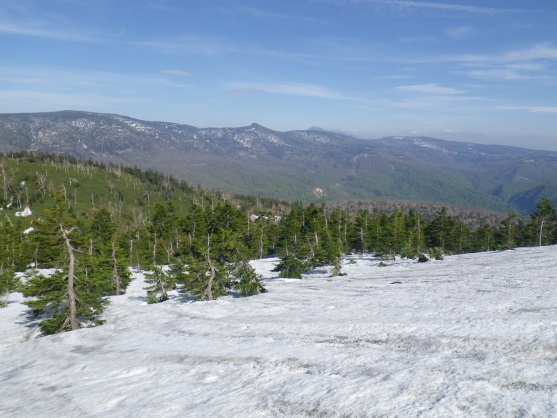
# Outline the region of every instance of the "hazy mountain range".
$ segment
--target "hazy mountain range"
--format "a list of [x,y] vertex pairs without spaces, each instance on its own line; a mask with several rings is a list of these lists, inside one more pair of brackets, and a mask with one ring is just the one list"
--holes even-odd
[[273,131],[257,124],[235,128],[203,128],[167,122],[149,122],[118,115],[71,111],[46,113],[0,114],[0,151],[26,150],[73,155],[80,158],[110,161],[153,169],[185,180],[192,184],[246,194],[255,194],[294,200],[320,200],[365,199],[377,197],[441,202],[506,211],[510,206],[523,213],[531,211],[540,197],[546,195],[557,201],[557,153],[513,147],[454,142],[424,137],[389,137],[378,139],[362,139],[316,128],[284,132]]

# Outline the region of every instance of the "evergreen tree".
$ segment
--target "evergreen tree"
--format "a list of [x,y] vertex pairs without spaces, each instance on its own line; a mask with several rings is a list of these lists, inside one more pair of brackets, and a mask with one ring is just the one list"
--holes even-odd
[[361,210],[357,213],[353,224],[351,238],[350,243],[353,250],[362,254],[368,250],[366,244],[366,239],[368,231],[369,213],[366,208],[366,210]]
[[539,246],[551,244],[555,242],[554,231],[557,220],[557,213],[554,207],[553,207],[549,198],[544,196],[540,200],[536,205],[536,210],[531,215],[531,225],[536,228],[536,244]]
[[155,246],[155,241],[159,250],[156,254],[155,264],[169,263],[175,254],[177,241],[178,227],[178,219],[176,213],[176,207],[173,202],[165,202],[167,203],[156,202],[155,206],[148,230],[151,235],[151,244]]
[[82,239],[84,235],[64,213],[66,202],[58,195],[56,207],[45,210],[44,219],[37,223],[37,242],[43,245],[47,243],[57,250],[58,256],[55,260],[57,269],[55,273],[49,277],[37,276],[31,278],[27,283],[23,291],[25,297],[35,297],[25,302],[31,309],[34,315],[43,315],[46,317],[39,324],[43,334],[49,334],[76,329],[86,326],[96,325],[104,322],[99,318],[106,304],[100,289],[104,287],[99,285],[98,278],[86,270],[85,253]]
[[443,252],[450,253],[459,253],[464,252],[464,246],[468,246],[468,242],[469,231],[464,224],[453,217],[448,215],[446,208],[442,208],[437,217],[429,224],[425,227],[425,237],[426,245],[430,248],[441,248]]
[[474,251],[489,251],[493,249],[495,238],[494,240],[494,235],[491,228],[487,225],[481,225],[477,230],[474,235],[474,248],[473,246]]
[[261,281],[261,276],[257,274],[247,259],[243,259],[233,264],[231,268],[231,276],[235,281],[234,286],[240,293],[242,297],[251,296],[267,292]]
[[97,277],[98,283],[102,283],[103,287],[102,293],[106,295],[119,295],[124,293],[131,279],[129,271],[129,264],[126,260],[127,258],[123,250],[117,245],[118,241],[116,237],[116,227],[109,211],[104,208],[95,213],[89,227],[89,235],[88,262],[90,274]]
[[163,302],[169,299],[168,292],[175,287],[174,277],[165,272],[161,266],[153,265],[150,272],[145,274],[145,282],[150,285],[145,288],[147,291],[147,300],[149,304],[154,303]]
[[286,278],[296,278],[301,279],[303,274],[308,272],[311,267],[309,263],[301,260],[293,254],[288,254],[282,257],[280,261],[272,271],[275,272],[279,272],[279,277]]
[[[231,280],[229,272],[225,263],[218,261],[215,257],[215,253],[212,244],[211,236],[207,235],[206,239],[203,245],[198,244],[196,251],[191,254],[187,259],[187,271],[185,279],[185,289],[199,300],[213,300],[226,294],[231,285]],[[195,256],[196,252],[200,256]]]
[[6,306],[9,293],[17,289],[18,289],[20,282],[13,269],[9,267],[5,267],[4,267],[3,263],[0,267],[0,307]]
[[500,224],[499,228],[497,229],[495,238],[499,248],[504,249],[511,249],[515,248],[517,241],[517,216],[515,212],[511,210],[508,215]]

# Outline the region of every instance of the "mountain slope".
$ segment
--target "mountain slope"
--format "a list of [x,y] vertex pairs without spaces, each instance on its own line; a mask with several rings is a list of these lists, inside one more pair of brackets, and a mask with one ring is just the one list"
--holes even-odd
[[295,200],[314,200],[363,199],[378,197],[432,201],[487,208],[504,211],[510,206],[527,213],[543,193],[557,200],[557,153],[509,147],[452,142],[423,137],[390,137],[374,140],[364,140],[341,134],[320,130],[277,132],[256,124],[235,128],[198,128],[188,125],[163,122],[149,122],[116,115],[69,111],[46,113],[0,115],[0,151],[23,150],[53,152],[150,168],[184,179],[190,183],[239,193],[264,195]]
[[316,271],[300,280],[280,279],[272,271],[277,259],[266,259],[253,262],[270,292],[249,298],[224,298],[216,301],[191,303],[174,292],[170,301],[147,306],[143,278],[139,272],[125,295],[113,296],[102,326],[37,339],[37,325],[27,316],[19,294],[10,294],[7,307],[0,310],[0,375],[2,375],[0,416],[69,416],[121,417],[125,416],[254,417],[290,416],[309,417],[423,416],[440,417],[495,416],[554,416],[557,390],[555,333],[557,278],[556,246],[446,257],[444,261],[420,262],[399,259],[388,267],[378,267],[373,256],[355,256],[343,268],[348,276],[331,278],[327,271]]

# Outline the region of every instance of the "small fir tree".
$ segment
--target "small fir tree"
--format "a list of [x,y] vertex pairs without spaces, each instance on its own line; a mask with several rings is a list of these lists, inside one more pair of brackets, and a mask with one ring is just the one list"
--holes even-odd
[[302,274],[307,273],[311,267],[307,262],[301,260],[292,254],[286,254],[281,260],[272,271],[275,272],[279,272],[279,277],[286,278],[295,278],[302,279]]
[[24,302],[31,308],[33,315],[41,315],[45,318],[38,324],[44,334],[51,334],[101,324],[100,316],[104,310],[107,302],[102,293],[103,286],[99,284],[97,276],[87,269],[89,265],[82,240],[85,235],[74,223],[71,219],[65,216],[66,201],[57,195],[56,207],[45,210],[44,219],[38,222],[36,234],[38,243],[43,245],[47,243],[57,251],[56,272],[49,277],[39,276],[32,277],[27,283],[23,290],[24,296],[35,298]]
[[19,286],[20,282],[13,269],[4,267],[4,265],[0,265],[0,307],[5,307],[7,304],[7,300],[10,292],[17,290]]
[[176,286],[172,276],[166,273],[161,266],[152,265],[151,268],[151,272],[145,274],[145,282],[150,285],[145,288],[147,291],[147,300],[149,304],[163,302],[169,299],[168,292]]
[[261,276],[257,274],[246,258],[232,265],[231,275],[235,280],[235,287],[240,293],[242,297],[251,296],[267,292],[261,281]]

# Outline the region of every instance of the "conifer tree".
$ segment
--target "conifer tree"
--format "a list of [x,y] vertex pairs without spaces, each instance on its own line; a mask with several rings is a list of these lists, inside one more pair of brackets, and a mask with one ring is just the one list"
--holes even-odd
[[516,246],[517,240],[517,216],[515,212],[511,210],[506,218],[502,220],[496,234],[496,240],[500,248],[505,249],[512,249]]
[[425,229],[425,235],[426,245],[431,248],[441,248],[443,252],[450,253],[456,253],[463,252],[462,248],[464,244],[463,240],[468,234],[467,228],[462,223],[451,216],[449,216],[446,208],[442,208],[437,217],[430,222]]
[[23,292],[25,297],[35,297],[25,302],[31,309],[34,315],[46,315],[39,324],[43,334],[49,334],[76,329],[86,326],[98,325],[103,322],[99,317],[103,311],[106,303],[101,290],[104,286],[98,286],[98,278],[93,276],[84,268],[88,264],[84,260],[86,254],[82,240],[84,235],[70,218],[65,215],[66,201],[57,194],[57,203],[53,208],[45,210],[44,219],[37,223],[37,242],[41,245],[47,243],[56,249],[58,256],[55,261],[56,272],[49,277],[37,276],[31,278],[27,283]]
[[293,254],[286,254],[285,256],[281,257],[280,261],[275,267],[272,271],[275,272],[279,272],[279,277],[288,278],[296,278],[301,279],[303,274],[308,272],[311,266],[310,264],[300,259]]
[[531,215],[531,226],[536,228],[536,245],[540,246],[544,245],[548,245],[556,241],[553,236],[556,223],[557,223],[557,213],[550,200],[550,199],[544,195],[536,205],[536,210]]
[[492,231],[489,226],[484,224],[479,227],[476,231],[474,235],[474,240],[475,244],[474,247],[474,251],[489,251],[493,249],[494,243],[494,236]]
[[310,264],[306,262],[309,256],[309,252],[304,242],[304,237],[302,236],[303,216],[302,209],[294,206],[286,216],[282,219],[280,227],[280,232],[277,245],[278,252],[281,260],[273,271],[280,272],[280,277],[284,277],[301,278],[301,274],[309,270]]
[[105,209],[101,209],[94,215],[89,228],[89,237],[88,260],[89,270],[91,275],[98,277],[98,284],[104,285],[103,294],[108,295],[119,295],[124,293],[131,279],[128,267],[127,258],[122,249],[117,245],[116,228],[110,212]]
[[153,265],[150,272],[145,273],[145,282],[150,285],[145,288],[147,291],[147,303],[154,303],[163,302],[169,299],[168,293],[175,285],[174,278],[165,271],[164,271],[162,267],[157,265]]
[[20,283],[19,278],[15,274],[14,270],[10,267],[6,267],[2,264],[0,267],[0,307],[6,306],[6,302],[8,297],[10,293],[18,288]]
[[353,224],[351,240],[351,246],[353,250],[362,254],[368,250],[366,243],[366,240],[368,232],[368,223],[370,219],[369,213],[367,209],[365,210],[360,210],[357,214]]
[[218,261],[215,257],[215,250],[212,246],[212,242],[211,235],[208,234],[204,243],[198,242],[196,250],[187,259],[187,271],[185,281],[185,289],[199,300],[212,300],[225,295],[230,287],[230,275],[224,263]]
[[175,253],[177,229],[178,229],[178,219],[176,213],[176,208],[173,202],[166,202],[166,204],[156,202],[149,229],[152,239],[152,246],[156,240],[157,245],[160,250],[157,254],[156,264],[170,263],[171,260]]
[[241,296],[251,296],[267,292],[261,281],[261,276],[257,274],[246,258],[234,263],[231,269],[231,275],[235,281],[234,287],[240,292]]

